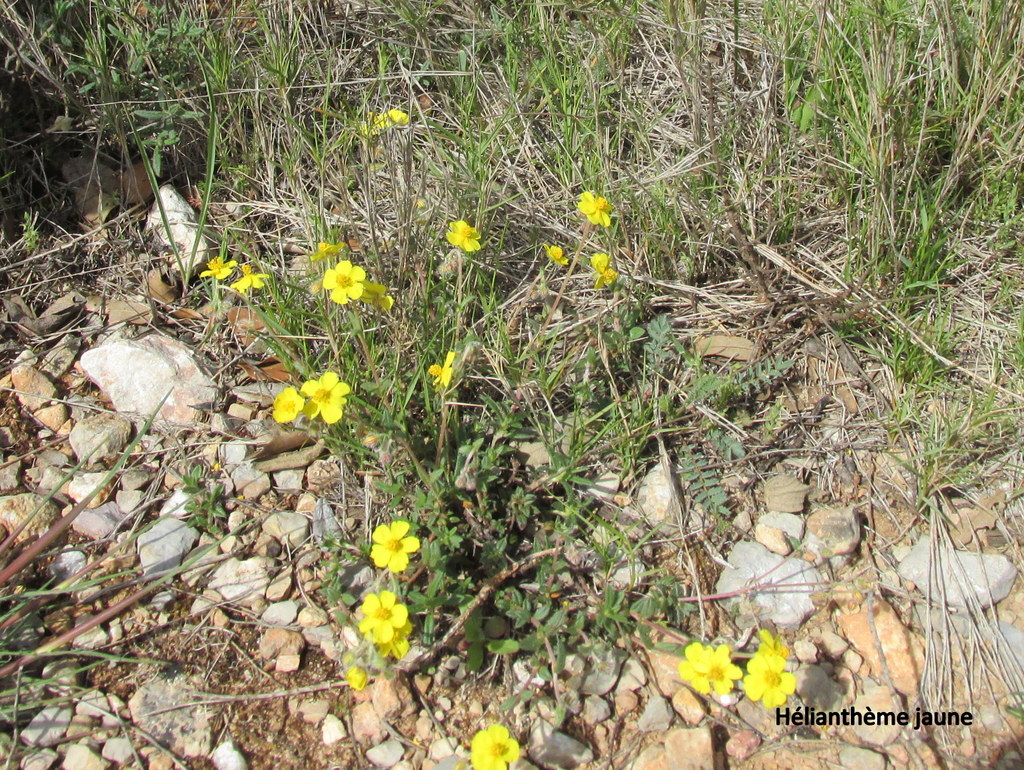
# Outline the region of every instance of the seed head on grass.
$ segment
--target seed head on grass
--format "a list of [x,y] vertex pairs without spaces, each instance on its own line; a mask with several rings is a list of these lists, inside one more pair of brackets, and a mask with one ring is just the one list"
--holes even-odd
[[229,277],[238,263],[234,260],[225,261],[219,256],[211,260],[207,264],[207,269],[200,273],[200,277],[211,277],[221,281]]
[[739,667],[733,664],[731,656],[731,647],[723,644],[716,648],[697,642],[693,642],[685,648],[685,660],[679,663],[678,671],[681,678],[692,685],[694,689],[703,694],[710,694],[712,687],[718,695],[726,695],[733,689],[734,681],[742,678],[743,674]]
[[389,525],[382,524],[375,529],[372,535],[374,544],[371,550],[371,557],[375,565],[379,568],[386,568],[395,573],[402,573],[409,566],[409,555],[419,550],[420,546],[419,538],[408,536],[410,529],[409,523],[403,520],[398,520]]
[[471,742],[471,759],[473,770],[506,770],[509,764],[518,760],[520,756],[520,747],[517,741],[512,738],[508,729],[500,725],[493,725],[476,733]]
[[290,422],[295,419],[302,410],[305,405],[305,400],[294,387],[287,387],[279,393],[275,399],[273,407],[273,417],[276,422],[281,423],[285,423]]
[[333,268],[328,269],[324,275],[322,283],[323,289],[331,291],[331,300],[339,304],[347,304],[350,300],[361,299],[366,289],[365,285],[366,273],[363,268],[352,264],[350,260],[342,260]]
[[361,607],[364,618],[358,623],[358,631],[378,645],[388,645],[397,638],[401,638],[401,632],[409,621],[407,606],[397,602],[397,595],[390,591],[384,590],[377,594],[368,594]]
[[481,234],[465,220],[460,220],[449,223],[449,232],[445,234],[448,242],[454,246],[461,248],[464,252],[474,252],[481,248],[480,240]]
[[454,370],[454,364],[457,354],[453,351],[449,351],[443,365],[434,364],[429,367],[428,374],[434,378],[434,388],[439,391],[450,386]]
[[231,288],[244,295],[251,289],[261,289],[265,287],[264,279],[268,278],[269,274],[254,272],[250,265],[244,264],[239,267],[243,274],[242,278],[229,285]]
[[568,265],[568,258],[561,247],[547,244],[543,244],[543,247],[547,255],[551,261],[559,265],[564,266]]
[[612,284],[616,281],[618,274],[611,266],[611,261],[609,255],[605,253],[596,253],[591,258],[591,264],[595,272],[595,289],[599,289]]
[[606,198],[597,196],[592,192],[586,190],[581,196],[578,206],[578,210],[587,217],[592,224],[604,227],[609,227],[611,222],[610,217],[612,206]]
[[320,416],[326,424],[333,424],[339,421],[343,415],[343,407],[347,400],[345,396],[352,392],[350,386],[341,380],[335,372],[326,372],[318,379],[306,381],[301,388],[301,394],[309,399],[303,407],[303,412],[311,419]]

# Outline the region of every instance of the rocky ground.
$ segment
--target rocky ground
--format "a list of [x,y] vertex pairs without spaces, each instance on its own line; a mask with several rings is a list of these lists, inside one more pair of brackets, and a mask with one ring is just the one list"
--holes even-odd
[[[971,727],[816,727],[777,725],[772,712],[744,698],[700,696],[681,682],[677,653],[641,649],[630,639],[617,648],[569,656],[555,692],[505,714],[497,704],[532,682],[517,666],[470,676],[457,646],[428,668],[381,677],[357,693],[343,679],[346,651],[359,642],[347,608],[326,596],[330,579],[357,596],[368,587],[372,570],[357,560],[339,565],[323,551],[324,537],[367,538],[366,512],[374,503],[370,476],[357,474],[313,440],[285,431],[268,417],[279,382],[221,382],[200,349],[207,319],[184,317],[174,330],[149,331],[147,308],[71,295],[53,313],[70,330],[52,345],[27,345],[1,383],[0,522],[26,543],[78,503],[84,503],[63,545],[50,549],[35,568],[66,579],[99,557],[107,574],[121,570],[145,580],[178,569],[172,582],[73,639],[80,651],[114,651],[121,657],[81,672],[69,658],[49,664],[48,676],[87,687],[88,693],[41,709],[17,733],[22,769],[136,767],[373,767],[412,770],[463,768],[469,739],[483,721],[505,723],[524,746],[523,768],[901,767],[1021,767],[1022,720],[1010,713],[1024,664],[1024,596],[1018,576],[1021,505],[1009,480],[991,479],[985,494],[950,511],[956,541],[937,542],[906,513],[909,483],[890,453],[858,448],[836,472],[838,496],[804,482],[799,466],[752,487],[739,477],[729,483],[750,491],[736,526],[741,535],[731,551],[717,555],[716,601],[700,604],[708,634],[742,648],[757,627],[775,627],[791,649],[798,693],[786,706],[841,710],[968,712]],[[606,479],[605,502],[650,527],[679,528],[673,486],[662,461],[632,490]],[[74,589],[74,604],[38,618],[31,639],[61,632],[98,615],[126,594],[107,594],[103,579]],[[195,467],[206,485],[220,484],[228,517],[218,538],[189,484]],[[856,379],[805,382],[856,407]],[[611,579],[625,585],[645,564],[625,563]],[[125,466],[111,474],[112,464],[124,454]],[[144,433],[145,414],[157,418]]]

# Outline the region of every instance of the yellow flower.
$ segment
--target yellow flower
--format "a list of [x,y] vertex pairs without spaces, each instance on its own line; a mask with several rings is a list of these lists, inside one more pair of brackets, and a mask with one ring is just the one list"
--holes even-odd
[[361,607],[364,618],[358,623],[358,631],[378,645],[388,645],[397,637],[408,621],[408,610],[406,606],[397,602],[397,596],[392,592],[384,590],[377,594],[368,594]]
[[764,629],[759,632],[759,645],[757,655],[773,655],[784,659],[788,657],[789,653],[788,647],[782,642],[781,637],[772,635],[770,631]]
[[436,364],[430,366],[427,373],[434,378],[434,386],[436,390],[440,390],[449,386],[453,375],[454,363],[456,356],[455,351],[448,351],[443,367]]
[[363,136],[373,136],[380,133],[394,125],[404,126],[409,124],[409,115],[402,110],[392,109],[386,113],[378,114],[372,112],[368,113],[368,117],[367,121],[360,124],[359,131]]
[[471,742],[471,759],[473,770],[507,770],[508,764],[519,759],[520,755],[520,747],[517,741],[512,738],[507,728],[500,725],[493,725],[476,733]]
[[403,627],[396,630],[395,638],[390,642],[386,644],[378,644],[377,648],[380,655],[385,658],[392,657],[396,660],[401,660],[409,652],[410,646],[408,638],[412,631],[412,623],[407,621]]
[[357,691],[363,690],[368,682],[368,676],[366,671],[360,666],[352,666],[347,671],[345,675],[346,680],[350,687]]
[[238,264],[234,259],[226,262],[220,257],[216,257],[207,263],[207,269],[200,273],[200,277],[213,277],[218,280],[223,280],[227,278]]
[[287,387],[279,393],[275,399],[273,406],[273,417],[276,422],[281,423],[286,423],[294,420],[303,409],[305,405],[305,401],[294,387]]
[[473,227],[464,220],[449,223],[449,232],[445,235],[449,243],[462,249],[466,252],[472,252],[480,249],[480,233]]
[[562,248],[558,246],[543,244],[543,247],[548,257],[557,264],[564,266],[568,264],[568,258],[566,257]]
[[325,272],[322,284],[323,289],[331,291],[331,300],[339,304],[347,304],[350,300],[361,298],[365,291],[366,271],[361,267],[355,266],[348,260],[343,260],[337,264],[335,268],[329,269]]
[[345,248],[344,244],[334,244],[323,242],[319,242],[316,251],[309,255],[310,260],[315,262],[326,258],[335,256],[342,252]]
[[680,662],[678,668],[680,677],[691,684],[701,694],[709,694],[712,688],[720,695],[728,694],[733,688],[733,681],[742,678],[742,671],[731,661],[731,648],[723,644],[715,648],[694,641],[684,649],[686,660]]
[[794,694],[796,687],[796,680],[793,674],[785,671],[786,659],[777,655],[759,651],[747,664],[747,674],[743,680],[746,695],[753,701],[761,700],[766,709],[781,707],[786,701],[788,696]]
[[591,258],[591,264],[596,274],[595,289],[599,289],[612,284],[618,278],[618,273],[610,267],[610,257],[605,253],[596,253]]
[[606,198],[597,196],[592,192],[586,190],[581,196],[578,206],[578,210],[585,215],[592,224],[606,227],[610,227],[610,214],[612,207]]
[[249,265],[241,265],[240,269],[243,273],[243,277],[229,286],[243,295],[247,293],[250,288],[255,289],[262,289],[265,285],[263,279],[268,278],[269,274],[259,273],[254,273],[252,269]]
[[326,372],[317,380],[310,380],[304,383],[301,388],[301,394],[310,399],[303,407],[304,412],[311,420],[319,415],[328,425],[338,422],[343,415],[343,407],[347,400],[345,396],[351,392],[350,385],[340,380],[338,375],[332,372]]
[[387,294],[387,287],[381,284],[366,280],[363,284],[364,291],[360,299],[366,303],[385,311],[389,311],[394,306],[394,298]]
[[420,542],[418,538],[407,536],[410,530],[410,524],[403,520],[398,520],[389,525],[380,525],[374,530],[372,537],[374,544],[371,550],[371,557],[375,565],[379,568],[387,568],[395,573],[402,573],[409,565],[409,555],[419,550]]

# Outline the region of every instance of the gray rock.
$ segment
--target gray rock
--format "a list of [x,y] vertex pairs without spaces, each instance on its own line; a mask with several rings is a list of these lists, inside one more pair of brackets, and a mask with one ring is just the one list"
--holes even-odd
[[[20,770],[51,770],[60,759],[60,756],[54,751],[50,749],[39,749],[28,755],[23,758],[20,765]],[[7,748],[4,744],[0,743],[0,753],[5,753]]]
[[810,595],[822,589],[823,577],[815,568],[796,558],[784,559],[758,543],[744,541],[735,545],[729,558],[730,568],[723,571],[716,585],[716,593],[726,593],[756,587],[756,590],[748,590],[745,595],[754,601],[761,614],[779,626],[789,628],[799,627],[804,620],[815,611]]
[[62,770],[106,770],[108,763],[93,751],[87,744],[81,743],[76,743],[69,746],[62,765]]
[[169,337],[154,334],[135,340],[112,340],[84,353],[79,361],[86,374],[110,399],[119,412],[140,414],[143,418],[157,412],[158,428],[195,424],[202,414],[194,406],[212,402],[217,396],[216,385],[203,371],[192,353],[185,345]]
[[309,520],[301,514],[293,511],[281,511],[272,514],[265,519],[262,526],[264,532],[280,542],[294,549],[303,544],[309,536]]
[[86,556],[82,551],[76,550],[71,550],[60,553],[49,566],[49,570],[52,577],[59,582],[63,581],[75,574],[85,567],[87,562]]
[[626,652],[617,648],[612,647],[597,650],[590,655],[578,691],[585,695],[594,695],[601,696],[606,694],[614,687],[627,656]]
[[593,753],[586,745],[563,733],[555,731],[547,722],[539,719],[530,735],[529,752],[531,758],[542,765],[563,770],[570,770],[593,760]]
[[642,664],[634,658],[629,658],[624,662],[616,689],[617,691],[624,690],[635,691],[647,684],[647,675],[646,670]]
[[232,741],[228,740],[220,744],[212,753],[211,758],[215,766],[216,770],[247,770],[248,766],[245,758]]
[[38,712],[20,734],[20,739],[29,747],[44,748],[56,745],[60,742],[71,722],[73,712],[72,708],[57,706],[49,706]]
[[176,567],[181,564],[183,558],[195,542],[198,536],[196,531],[180,520],[172,517],[164,517],[157,520],[151,527],[140,534],[137,543],[140,562],[145,576],[151,576]]
[[[929,536],[922,536],[899,565],[898,572],[903,579],[914,582],[924,595],[933,601],[941,603],[944,593],[947,605],[966,608],[969,596],[984,609],[1008,596],[1017,575],[1017,569],[1005,556],[998,554],[983,554],[948,549],[937,544],[937,557],[934,563],[931,558]],[[933,573],[929,584],[929,571]]]
[[584,699],[582,713],[582,717],[585,722],[592,725],[597,724],[606,720],[611,716],[611,709],[607,701],[602,698],[595,696],[589,696]]
[[391,768],[401,761],[404,751],[403,745],[398,740],[389,740],[370,749],[366,752],[366,758],[376,766],[385,769]]
[[224,467],[230,469],[244,462],[246,459],[250,444],[240,440],[226,442],[220,445],[219,450],[220,460]]
[[295,620],[298,614],[298,606],[297,602],[288,600],[275,603],[268,606],[261,616],[261,621],[267,625],[286,626],[292,624]]
[[[857,711],[865,713],[869,707],[874,712],[882,711],[891,712],[903,710],[902,702],[897,693],[892,692],[886,687],[875,683],[868,679],[865,683],[865,690],[852,704]],[[899,736],[901,729],[899,725],[892,724],[876,725],[853,726],[853,730],[860,740],[881,747],[886,747],[893,743]]]
[[796,679],[796,691],[806,705],[813,707],[821,711],[831,710],[839,706],[844,696],[844,690],[821,666],[813,664],[806,664],[799,667],[795,673]]
[[673,715],[673,710],[669,701],[665,697],[651,695],[645,708],[638,721],[638,729],[647,732],[662,732],[668,729],[671,723]]
[[0,492],[10,492],[18,488],[20,481],[20,476],[23,464],[21,460],[10,461],[8,457],[0,454],[0,487]]
[[120,414],[97,413],[76,424],[69,434],[69,441],[78,459],[88,464],[109,462],[115,460],[128,444],[132,433],[132,422]]
[[171,679],[157,678],[138,688],[128,704],[133,722],[166,748],[177,754],[189,757],[205,757],[210,751],[211,733],[207,709],[200,705],[185,705],[201,699],[184,677],[178,676]]
[[313,537],[318,543],[323,541],[325,537],[330,537],[335,536],[341,532],[341,527],[335,515],[332,504],[322,498],[318,498],[315,505],[313,514],[312,529]]
[[276,472],[272,474],[273,482],[276,489],[283,491],[302,491],[305,474],[304,469],[291,469]]
[[252,463],[247,461],[235,467],[231,474],[231,479],[238,493],[249,499],[257,499],[268,491],[271,487],[269,474],[255,468]]
[[176,272],[180,272],[186,284],[192,276],[211,257],[213,245],[200,228],[193,208],[169,183],[159,187],[157,199],[153,204],[145,225],[146,231],[154,233],[158,242],[169,251],[167,265]]

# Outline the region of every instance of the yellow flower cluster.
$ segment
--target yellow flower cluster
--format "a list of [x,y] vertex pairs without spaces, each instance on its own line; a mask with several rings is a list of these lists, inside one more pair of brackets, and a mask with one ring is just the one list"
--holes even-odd
[[351,393],[351,388],[336,373],[327,371],[318,379],[306,381],[298,391],[293,387],[287,387],[278,394],[273,404],[273,419],[280,423],[292,422],[302,412],[312,420],[319,416],[326,424],[334,424],[342,418],[344,405],[347,401],[346,396]]
[[719,695],[725,695],[731,692],[736,681],[742,679],[745,693],[753,701],[761,701],[766,708],[781,707],[795,691],[796,683],[795,676],[785,670],[788,648],[767,630],[762,630],[759,635],[760,642],[758,650],[748,663],[746,676],[732,661],[732,649],[723,643],[716,648],[697,642],[690,643],[684,651],[685,659],[678,664],[679,676],[698,692],[707,695],[713,690]]
[[[369,280],[364,268],[353,264],[350,260],[341,260],[332,268],[326,269],[321,284],[322,288],[331,292],[330,299],[336,303],[344,305],[353,300],[359,300],[385,311],[391,310],[395,301],[387,292],[387,287]],[[340,250],[340,245],[320,243],[316,254],[310,256],[313,260],[322,252],[326,252],[336,247]],[[331,254],[324,253],[321,259]]]
[[373,531],[372,538],[374,544],[371,550],[371,558],[377,568],[386,568],[395,573],[402,573],[409,566],[409,555],[418,551],[420,547],[420,542],[418,538],[408,535],[411,528],[409,523],[403,520],[397,520],[389,525],[380,525]]
[[773,637],[769,631],[763,629],[759,635],[760,641],[758,650],[748,663],[746,676],[743,681],[746,694],[753,701],[761,700],[765,708],[778,708],[785,704],[788,696],[795,693],[796,679],[792,673],[785,671],[788,649],[778,637]]
[[391,109],[385,113],[377,114],[372,112],[368,114],[368,120],[360,124],[359,131],[361,135],[369,137],[374,136],[393,126],[405,126],[409,124],[410,119],[407,113],[398,109]]
[[387,590],[383,590],[376,594],[372,593],[367,595],[361,607],[363,618],[358,625],[358,631],[375,644],[382,657],[393,657],[398,661],[407,654],[410,648],[408,637],[411,633],[412,628],[407,607],[397,601],[397,595]]
[[207,262],[207,269],[200,273],[200,277],[211,277],[221,282],[229,277],[237,266],[242,271],[242,277],[229,285],[231,289],[235,290],[244,295],[251,289],[261,289],[265,287],[264,279],[268,278],[270,274],[254,272],[253,268],[247,264],[239,266],[236,260],[226,261],[219,256]]
[[[610,226],[610,213],[612,209],[611,205],[605,197],[596,196],[593,192],[587,191],[582,194],[577,208],[592,224],[606,227]],[[595,288],[600,289],[606,286],[611,286],[618,277],[618,272],[611,267],[611,259],[607,253],[596,253],[591,258],[591,263],[595,276]],[[562,247],[544,243],[542,246],[548,258],[556,264],[563,266],[569,265],[569,261]]]

